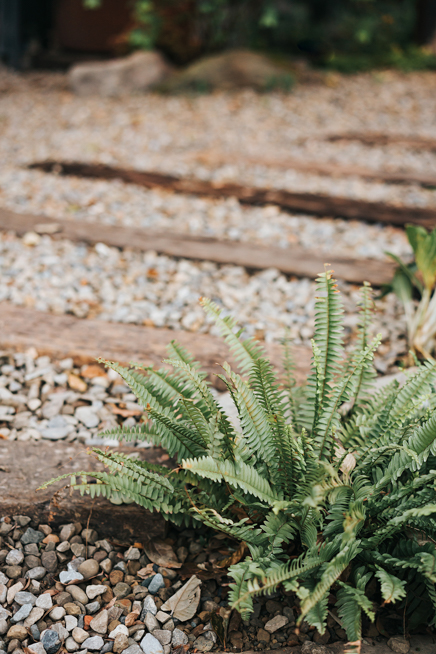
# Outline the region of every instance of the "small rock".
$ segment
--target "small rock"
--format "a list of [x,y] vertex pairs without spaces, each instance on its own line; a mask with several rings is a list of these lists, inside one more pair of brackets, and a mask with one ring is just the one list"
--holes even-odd
[[28,527],[25,533],[21,536],[20,540],[23,545],[33,543],[39,543],[44,539],[44,534],[29,527]]
[[50,615],[49,613],[50,618],[54,621],[56,621],[60,620],[65,616],[66,612],[64,608],[60,606],[57,606],[51,610]]
[[4,604],[6,600],[7,594],[7,586],[4,584],[0,584],[0,604]]
[[7,638],[11,640],[16,639],[20,641],[24,640],[27,636],[27,629],[22,625],[14,625],[12,626],[11,626],[7,633]]
[[95,601],[85,605],[86,610],[87,614],[92,615],[96,613],[100,610],[101,606],[100,602],[99,601]]
[[[107,589],[108,588],[104,585],[89,585],[86,589],[86,594],[89,599],[93,599],[98,596],[104,594]],[[130,586],[129,589],[130,591]]]
[[65,645],[66,650],[69,652],[76,652],[80,647],[78,643],[70,636],[66,639],[64,646]]
[[153,614],[149,612],[150,613],[146,613],[145,617],[144,622],[149,632],[153,632],[155,629],[159,629],[161,627],[160,626],[156,618]]
[[48,593],[43,593],[43,594],[39,596],[36,600],[36,606],[45,610],[48,610],[52,608],[53,604],[51,595]]
[[131,591],[131,587],[127,584],[123,582],[120,582],[116,584],[116,585],[113,589],[113,593],[118,599],[122,599],[126,597],[130,594]]
[[398,636],[394,636],[389,639],[387,643],[388,647],[394,652],[398,654],[406,654],[410,651],[410,646],[409,642],[404,637]]
[[140,645],[142,649],[145,654],[164,654],[164,650],[161,644],[152,634],[148,633],[144,637],[141,641]]
[[160,573],[156,573],[158,574],[154,575],[148,587],[149,593],[152,595],[156,595],[161,588],[165,588],[165,583],[163,577]]
[[104,644],[103,638],[100,636],[92,636],[94,637],[87,638],[83,643],[83,648],[95,651],[97,650],[100,651]]
[[87,559],[79,566],[78,571],[82,575],[84,579],[88,579],[98,574],[100,567],[98,562],[94,559]]
[[194,648],[202,652],[206,652],[210,651],[213,647],[214,646],[214,642],[213,641],[206,638],[206,636],[202,635],[195,640],[193,644]]
[[70,595],[71,595],[73,599],[85,605],[88,601],[88,597],[84,591],[78,586],[74,585],[70,585],[69,587],[68,585],[68,591]]
[[164,645],[168,645],[170,644],[172,639],[172,635],[170,631],[166,630],[157,629],[153,631],[153,635],[164,647]]
[[10,587],[7,592],[7,603],[10,604],[14,601],[15,595],[24,588],[23,584],[21,582],[17,582],[17,583]]
[[25,604],[21,606],[21,607],[14,615],[11,620],[13,623],[17,623],[26,619],[29,615],[32,609],[32,604]]
[[181,630],[177,628],[176,627],[172,633],[172,638],[171,642],[173,647],[175,648],[184,645],[188,643],[188,636]]
[[47,654],[55,654],[59,649],[61,645],[61,640],[58,633],[55,631],[50,629],[45,631],[42,636],[41,641]]
[[129,644],[129,637],[124,634],[121,633],[117,635],[113,644],[113,652],[116,654],[120,654],[125,650],[126,650]]
[[90,622],[90,626],[92,630],[98,633],[102,634],[106,634],[108,625],[108,614],[107,610],[103,610]]
[[61,622],[57,622],[51,626],[51,630],[56,631],[58,634],[61,641],[65,641],[69,634],[67,630],[62,624]]
[[65,571],[62,571],[59,576],[60,581],[62,584],[66,584],[72,581],[81,581],[83,580],[83,576],[78,572],[73,570],[69,570]]
[[143,654],[143,650],[142,649],[139,645],[135,644],[132,645],[131,645],[126,649],[125,649],[123,654]]
[[270,643],[271,635],[265,629],[260,628],[257,633],[257,640],[260,642]]
[[139,560],[141,555],[140,551],[138,548],[134,547],[130,547],[125,553],[124,555],[124,559],[129,561],[130,560]]
[[9,579],[17,579],[21,577],[22,573],[22,567],[20,566],[8,566],[5,568],[5,572]]
[[8,624],[5,618],[0,618],[0,635],[4,635],[8,630]]
[[115,639],[118,634],[123,634],[127,636],[129,636],[129,630],[125,625],[121,624],[118,624],[109,634],[109,638],[111,638]]
[[45,568],[41,566],[38,566],[34,568],[27,571],[25,575],[25,578],[31,579],[40,580],[44,578],[47,572]]
[[18,591],[15,596],[14,601],[20,605],[29,604],[35,605],[37,599],[35,595],[29,592],[22,591]]
[[278,615],[266,623],[264,628],[271,634],[284,627],[289,623],[289,620],[286,616]]
[[294,613],[292,608],[290,607],[285,606],[283,609],[283,615],[288,618],[289,622],[290,627],[291,626],[295,625],[295,618]]
[[86,406],[81,406],[76,409],[75,413],[75,417],[81,422],[89,429],[96,427],[99,425],[100,420],[97,414],[90,407]]
[[72,636],[77,643],[81,644],[88,638],[88,634],[85,630],[80,628],[81,627],[75,627],[72,632]]
[[36,623],[43,617],[44,613],[44,609],[38,607],[34,607],[27,618],[26,618],[24,622],[24,627],[29,628]]
[[77,603],[71,602],[67,602],[64,606],[67,615],[72,617],[81,615],[82,611],[80,607]]
[[156,619],[162,624],[164,624],[169,620],[171,616],[168,614],[162,611],[159,611],[156,615]]
[[42,565],[47,571],[52,573],[57,571],[58,564],[58,560],[55,551],[46,551],[42,553],[41,560]]
[[157,613],[157,609],[156,604],[152,596],[147,596],[144,600],[142,606],[142,610],[140,618],[140,619],[143,623],[145,618],[146,613],[151,613],[154,615],[158,614]]
[[83,529],[81,533],[81,536],[85,544],[94,545],[95,543],[98,539],[98,533],[93,529]]
[[10,550],[6,557],[6,563],[9,565],[19,565],[23,562],[24,558],[24,554],[23,554],[22,550],[17,549],[14,549]]
[[46,654],[46,650],[41,642],[35,642],[37,643],[29,644],[28,649],[34,654]]
[[73,630],[78,625],[78,621],[76,617],[72,615],[65,615],[65,627],[69,632]]
[[309,640],[308,640],[303,643],[301,650],[301,654],[331,654],[331,650],[323,645],[317,644]]

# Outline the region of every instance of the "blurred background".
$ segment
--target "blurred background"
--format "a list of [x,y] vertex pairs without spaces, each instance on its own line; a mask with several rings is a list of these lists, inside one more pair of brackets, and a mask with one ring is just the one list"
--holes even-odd
[[41,67],[62,68],[82,59],[119,56],[135,48],[157,48],[175,65],[184,65],[202,56],[231,48],[252,48],[273,53],[279,57],[306,57],[314,64],[347,72],[365,70],[375,66],[397,66],[404,69],[435,67],[436,0],[270,0],[0,0],[0,53],[5,63],[18,68]]

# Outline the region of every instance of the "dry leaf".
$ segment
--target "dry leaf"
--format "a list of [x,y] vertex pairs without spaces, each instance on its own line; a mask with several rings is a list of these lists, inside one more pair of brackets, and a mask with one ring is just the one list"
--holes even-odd
[[144,546],[145,553],[152,562],[160,566],[167,568],[179,568],[183,565],[178,560],[173,549],[169,544],[162,540],[155,540],[153,541],[148,541]]
[[130,417],[138,416],[143,414],[143,410],[132,410],[124,409],[120,408],[113,404],[110,404],[110,405],[112,409],[112,413],[115,415],[119,415],[125,418]]
[[217,562],[216,565],[221,568],[226,568],[239,562],[244,556],[245,552],[247,548],[246,543],[241,542],[237,550],[228,557]]
[[182,622],[184,622],[190,619],[195,615],[200,599],[201,593],[200,586],[202,582],[194,575],[189,581],[166,602],[161,606],[161,610],[164,611],[171,612],[171,615]]
[[129,627],[133,625],[136,621],[140,615],[139,611],[133,611],[128,614],[125,619],[125,626]]

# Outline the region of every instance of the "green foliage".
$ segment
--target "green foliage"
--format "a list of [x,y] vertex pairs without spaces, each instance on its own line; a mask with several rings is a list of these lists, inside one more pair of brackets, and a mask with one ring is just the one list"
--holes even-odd
[[175,470],[152,465],[116,452],[94,450],[95,456],[108,467],[108,472],[78,473],[71,480],[72,487],[93,497],[104,496],[118,502],[132,500],[180,525],[201,523],[248,545],[249,555],[228,570],[233,579],[228,600],[246,617],[253,608],[253,598],[282,588],[295,593],[300,603],[299,625],[304,619],[323,633],[326,627],[327,605],[334,592],[339,616],[351,642],[362,639],[362,612],[373,621],[376,609],[366,593],[368,585],[377,588],[379,604],[391,603],[400,606],[412,623],[435,622],[436,613],[436,520],[436,392],[436,364],[423,363],[400,389],[397,381],[378,391],[373,388],[372,358],[379,339],[369,340],[372,299],[369,284],[361,289],[359,332],[355,349],[344,358],[342,343],[342,302],[332,273],[326,270],[318,278],[312,372],[305,387],[296,387],[289,347],[285,346],[285,379],[282,384],[259,343],[243,337],[233,318],[222,317],[218,306],[206,298],[201,301],[208,316],[214,321],[239,365],[239,374],[224,362],[221,378],[226,384],[240,417],[238,427],[228,418],[211,393],[205,374],[182,347],[173,342],[168,349],[173,372],[133,365],[129,369],[111,361],[105,363],[123,377],[144,408],[149,422],[133,430],[120,429],[106,433],[110,438],[148,440],[167,449],[178,460]]
[[413,225],[407,225],[406,230],[407,236],[414,253],[415,261],[407,265],[392,253],[387,253],[398,265],[392,283],[384,288],[384,294],[394,291],[403,304],[407,326],[409,346],[415,353],[424,358],[430,358],[436,348],[436,228],[431,233],[421,226]]

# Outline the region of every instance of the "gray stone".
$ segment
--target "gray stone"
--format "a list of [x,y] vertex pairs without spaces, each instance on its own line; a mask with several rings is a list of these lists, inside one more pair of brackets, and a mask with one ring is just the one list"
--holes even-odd
[[162,646],[170,644],[172,639],[172,635],[171,631],[167,630],[157,629],[153,631],[153,636],[158,639]]
[[142,649],[139,645],[135,644],[134,645],[130,645],[127,649],[124,650],[123,654],[143,654],[143,650]]
[[86,604],[85,607],[87,614],[91,615],[97,612],[101,608],[101,604],[97,601],[93,601],[93,602]]
[[118,599],[122,599],[126,597],[131,593],[131,587],[127,584],[123,582],[118,582],[113,589],[114,594]]
[[164,649],[159,640],[155,638],[152,634],[148,633],[144,637],[141,641],[140,645],[142,649],[145,654],[164,654]]
[[80,573],[73,570],[69,570],[71,571],[62,571],[59,576],[60,582],[63,584],[67,584],[68,582],[75,581],[82,581],[83,577]]
[[45,631],[42,635],[41,641],[47,654],[55,654],[59,649],[61,645],[61,640],[58,633],[55,631],[50,629]]
[[407,654],[410,649],[410,645],[408,640],[403,637],[399,636],[394,636],[388,640],[387,644],[390,649],[397,654]]
[[26,531],[21,537],[20,540],[23,545],[33,543],[40,543],[44,538],[44,534],[29,527]]
[[7,593],[7,587],[5,584],[1,583],[0,584],[0,604],[2,604],[6,601]]
[[83,648],[95,651],[97,650],[100,651],[104,644],[103,638],[100,636],[92,636],[94,637],[87,638],[83,643]]
[[285,616],[281,615],[277,615],[266,623],[264,627],[265,630],[270,633],[274,633],[285,626],[289,623],[289,619]]
[[85,559],[82,557],[78,557],[68,562],[67,566],[67,570],[70,571],[78,571],[78,569]]
[[58,560],[55,551],[44,551],[41,556],[41,562],[43,566],[47,571],[52,573],[56,571],[58,566]]
[[103,610],[90,622],[90,626],[92,630],[98,633],[102,634],[106,634],[108,625],[108,614],[107,610]]
[[13,616],[10,622],[17,623],[26,619],[29,615],[32,609],[32,604],[25,604],[21,606],[21,607]]
[[74,555],[74,556],[82,558],[85,556],[86,552],[86,547],[84,544],[76,543],[71,543],[71,550]]
[[124,634],[119,634],[117,635],[113,644],[113,652],[116,654],[121,654],[128,646],[129,645],[129,641],[128,637]]
[[[75,428],[67,422],[61,415],[54,415],[49,421],[46,428],[42,429],[41,433],[44,439],[55,441],[61,440],[67,437]],[[57,405],[53,406],[51,402],[49,406],[44,407],[43,413],[48,413],[52,414],[53,412],[58,413],[61,407]],[[48,414],[44,416],[49,418]]]
[[19,565],[23,562],[24,558],[24,555],[22,550],[17,549],[13,549],[11,550],[10,550],[6,557],[6,564],[11,565]]
[[171,642],[173,647],[175,648],[184,645],[188,643],[188,636],[181,630],[177,628],[176,627],[172,633],[172,638]]
[[140,551],[138,548],[134,547],[130,547],[124,555],[124,559],[127,560],[139,560],[141,555]]
[[41,642],[35,642],[37,643],[29,644],[28,649],[35,654],[46,654],[46,650]]
[[1,618],[0,621],[0,635],[4,635],[8,630],[8,624],[6,620],[7,619]]
[[81,406],[76,409],[75,413],[75,417],[81,422],[89,429],[96,427],[99,425],[100,420],[97,414],[91,407],[85,406]]
[[156,595],[160,589],[165,588],[165,585],[163,577],[160,573],[156,573],[158,574],[154,575],[148,587],[149,594]]
[[145,618],[146,613],[151,613],[154,615],[158,614],[157,613],[157,608],[154,600],[152,596],[147,596],[144,600],[142,606],[142,610],[140,618],[140,619],[143,623]]
[[98,538],[98,533],[93,529],[83,529],[81,533],[81,536],[84,542],[91,545],[94,545]]
[[214,642],[213,641],[208,639],[205,635],[201,635],[203,636],[200,636],[194,641],[193,646],[196,649],[201,652],[206,652],[210,651],[213,647],[214,646]]
[[290,607],[285,606],[283,609],[283,615],[288,618],[289,622],[290,627],[291,626],[295,625],[295,616],[292,608]]
[[115,639],[118,634],[123,634],[129,636],[129,629],[123,624],[118,624],[109,634],[109,638],[111,638]]
[[42,593],[36,600],[36,606],[45,610],[49,610],[53,605],[52,598],[50,594],[48,593]]
[[60,541],[68,541],[75,535],[76,531],[75,525],[73,523],[69,523],[64,525],[63,525],[59,533]]
[[62,624],[61,622],[57,622],[51,626],[51,629],[57,632],[61,640],[61,641],[65,641],[68,636],[69,636],[69,632],[67,630]]
[[86,593],[89,599],[93,599],[98,596],[101,595],[106,592],[107,588],[107,586],[101,585],[89,585],[86,589]]
[[40,631],[37,625],[35,624],[30,627],[30,633],[33,639],[37,641],[41,640],[40,639]]
[[78,626],[78,621],[76,617],[72,615],[65,615],[64,619],[65,623],[65,627],[69,632],[73,630],[74,628]]
[[31,603],[29,604],[35,605],[37,599],[36,597],[33,593],[22,591],[18,591],[14,597],[14,601],[20,605],[27,604]]
[[65,643],[65,647],[68,652],[76,652],[80,647],[78,643],[70,636],[66,639]]
[[6,584],[10,581],[9,580],[3,572],[0,572],[0,584],[1,584],[8,585]]
[[87,559],[79,566],[78,571],[83,575],[84,579],[88,579],[98,574],[100,567],[98,562],[94,559]]
[[47,571],[43,566],[39,566],[27,571],[25,575],[25,578],[37,580],[39,580],[43,579],[47,572]]
[[111,641],[107,641],[100,652],[100,654],[105,654],[108,652],[112,652],[113,647],[114,643]]
[[160,629],[160,626],[156,618],[153,614],[149,612],[150,613],[146,613],[145,617],[144,622],[146,626],[150,633],[156,629]]
[[74,93],[79,96],[98,95],[104,97],[114,97],[127,94],[147,91],[154,85],[160,83],[169,72],[169,68],[160,53],[149,51],[147,52],[137,52],[129,56],[104,62],[81,63],[73,67],[69,73],[68,77],[70,85]]

